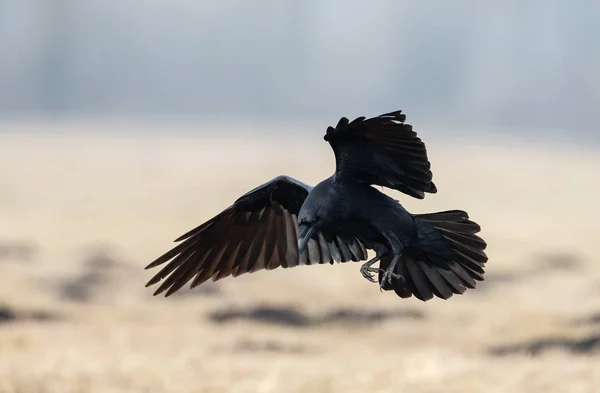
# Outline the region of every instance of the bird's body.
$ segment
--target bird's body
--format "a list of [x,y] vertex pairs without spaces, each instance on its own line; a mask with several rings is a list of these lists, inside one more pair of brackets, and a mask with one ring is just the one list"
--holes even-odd
[[[367,260],[367,249],[375,250],[375,257],[362,265],[361,272],[365,278],[374,281],[373,274],[377,272],[380,289],[393,291],[402,298],[414,295],[421,300],[428,300],[435,296],[446,299],[475,286],[475,280],[483,280],[486,243],[475,234],[481,229],[461,209],[413,216],[399,202],[376,189],[372,185],[386,186],[421,199],[425,192],[437,193],[424,145],[399,111],[369,119],[359,118],[350,123],[343,117],[335,128],[329,126],[325,138],[333,148],[336,158],[336,172],[313,188],[288,176],[280,176],[246,193],[220,214],[177,239],[183,242],[150,264],[147,269],[171,261],[148,282],[150,286],[164,279],[155,294],[166,291],[169,296],[193,278],[192,288],[211,278],[215,280],[258,270],[305,265]],[[370,267],[380,261],[379,269]]]
[[366,248],[376,250],[409,245],[415,238],[414,222],[410,213],[404,209],[400,203],[370,185],[349,180],[342,180],[336,181],[335,176],[331,176],[314,187],[308,195],[300,210],[298,220],[299,226],[308,225],[312,219],[312,212],[317,211],[316,206],[323,210],[327,218],[320,229],[327,240],[333,234],[338,234],[347,237],[357,237]]

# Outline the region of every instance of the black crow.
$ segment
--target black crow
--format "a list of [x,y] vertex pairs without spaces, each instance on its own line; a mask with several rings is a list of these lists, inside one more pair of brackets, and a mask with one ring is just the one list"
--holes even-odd
[[[360,271],[365,278],[374,282],[377,273],[380,288],[387,291],[392,290],[402,298],[415,297],[424,301],[437,297],[448,300],[453,294],[461,294],[483,280],[486,242],[476,235],[481,229],[463,210],[452,210],[427,214],[411,214],[398,202],[372,186],[377,185],[397,190],[421,200],[428,193],[436,193],[425,145],[405,120],[405,115],[398,111],[367,119],[360,117],[351,122],[343,116],[335,128],[329,126],[324,137],[335,153],[336,169],[334,174],[313,187],[286,176],[279,176],[247,193],[218,215],[175,240],[180,244],[148,265],[147,269],[169,262],[148,282],[148,286],[162,282],[154,294],[165,292],[168,297],[192,279],[192,288],[211,278],[215,281],[230,275],[234,276],[263,269],[367,260],[367,248],[375,251],[375,257],[362,265]],[[371,266],[380,261],[378,269]]]

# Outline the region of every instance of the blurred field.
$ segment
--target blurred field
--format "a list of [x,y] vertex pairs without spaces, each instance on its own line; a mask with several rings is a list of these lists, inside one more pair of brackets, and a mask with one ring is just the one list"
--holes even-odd
[[[281,173],[314,184],[334,171],[333,155],[322,137],[322,131],[295,133],[299,128],[280,127],[271,140],[252,141],[250,133],[220,137],[193,136],[199,127],[141,126],[109,125],[86,126],[87,135],[75,134],[80,125],[46,126],[4,124],[0,136],[0,393],[284,392],[413,392],[597,392],[600,385],[600,175],[600,148],[521,138],[476,137],[452,139],[418,129],[428,148],[439,193],[420,202],[391,191],[412,213],[461,208],[482,226],[490,257],[485,281],[479,288],[445,301],[402,300],[361,278],[358,264],[310,267],[256,273],[202,286],[167,299],[155,297],[143,286],[153,273],[141,268],[173,244],[171,240],[222,210],[243,193]],[[238,128],[212,127],[215,136]]]

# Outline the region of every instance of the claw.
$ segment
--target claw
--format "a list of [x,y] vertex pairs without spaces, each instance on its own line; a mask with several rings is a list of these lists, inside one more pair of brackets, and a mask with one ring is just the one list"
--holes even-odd
[[382,269],[377,268],[365,267],[361,267],[360,271],[364,278],[365,278],[369,281],[374,283],[378,281],[374,278],[374,274],[379,272]]
[[402,275],[395,273],[388,269],[384,272],[380,285],[380,290],[382,290],[384,285],[386,282],[392,285],[392,279],[403,280],[405,279]]
[[387,283],[393,286],[392,279],[405,280],[403,276],[394,272],[397,264],[400,259],[402,254],[396,254],[392,259],[383,274],[380,284],[380,290],[383,290],[384,285]]
[[365,263],[361,266],[360,271],[364,278],[365,278],[369,281],[374,283],[378,281],[374,278],[374,273],[379,273],[380,269],[378,268],[372,268],[371,266],[375,263],[380,260],[380,256],[377,256]]
[[361,266],[360,271],[364,278],[371,282],[376,283],[377,279],[373,276],[383,271],[383,276],[380,285],[380,290],[382,290],[384,285],[387,281],[391,286],[393,279],[400,279],[404,280],[403,276],[399,274],[393,272],[394,269],[401,255],[397,255],[391,262],[386,271],[380,268],[376,268],[370,267],[375,263],[380,260],[380,256],[377,256],[371,260],[365,263]]

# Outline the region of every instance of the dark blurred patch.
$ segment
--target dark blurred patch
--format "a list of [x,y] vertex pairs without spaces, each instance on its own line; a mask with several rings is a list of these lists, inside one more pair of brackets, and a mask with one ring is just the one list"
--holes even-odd
[[87,253],[82,263],[88,270],[93,271],[97,271],[108,270],[120,267],[124,267],[124,265],[116,260],[107,250],[102,249],[98,249]]
[[378,323],[391,319],[424,319],[424,315],[422,312],[413,310],[380,310],[368,311],[346,308],[344,309],[335,309],[328,312],[320,318],[319,323],[323,324],[334,323],[338,323],[352,325],[356,325]]
[[0,261],[9,261],[31,262],[33,261],[38,250],[37,245],[32,242],[22,240],[24,241],[0,241]]
[[300,327],[310,325],[311,321],[309,317],[303,313],[291,307],[262,306],[258,306],[248,310],[237,310],[232,308],[219,310],[209,314],[209,319],[216,323],[223,323],[235,320],[248,320],[262,323],[279,325]]
[[105,285],[107,281],[105,275],[95,271],[87,272],[73,278],[66,280],[61,284],[59,286],[60,295],[62,298],[74,301],[83,302],[90,301],[101,287]]
[[17,319],[17,313],[13,310],[7,306],[0,306],[0,323],[4,323],[13,321]]
[[574,324],[581,325],[596,324],[600,324],[600,312],[595,312],[597,313],[592,313],[591,315],[581,318],[577,319]]
[[575,354],[585,354],[589,353],[600,352],[600,334],[586,337],[580,339],[560,338],[554,338],[535,340],[531,342],[523,343],[512,345],[494,347],[490,349],[490,353],[497,356],[502,356],[514,354],[524,354],[536,356],[548,350],[557,349],[565,350]]
[[306,352],[306,347],[298,344],[294,345],[271,340],[262,341],[249,339],[246,339],[241,341],[234,347],[234,351],[247,352],[264,352],[285,353],[296,354]]
[[62,298],[79,302],[86,302],[91,300],[102,292],[102,289],[108,285],[112,280],[115,273],[119,275],[127,273],[127,270],[132,270],[132,266],[116,259],[110,249],[95,247],[88,250],[82,262],[83,270],[80,274],[68,279],[62,281],[58,286],[59,293]]
[[283,326],[300,327],[305,327],[332,324],[341,324],[348,326],[369,325],[391,319],[424,319],[424,314],[420,312],[411,310],[381,310],[367,311],[356,309],[347,308],[330,310],[321,315],[310,316],[292,306],[285,307],[269,306],[258,306],[250,309],[222,309],[209,314],[208,318],[215,323],[224,323],[236,320],[247,320],[256,322]]
[[26,321],[26,320],[43,322],[48,321],[58,320],[59,316],[50,312],[41,310],[27,311],[19,312],[10,307],[6,305],[2,305],[0,308],[0,324],[12,322],[22,321]]
[[585,322],[589,324],[600,324],[600,312],[593,314],[589,317],[587,319]]
[[579,253],[572,251],[559,251],[561,252],[543,253],[535,257],[537,266],[549,269],[558,270],[564,270],[573,271],[580,270],[583,266],[584,260]]

